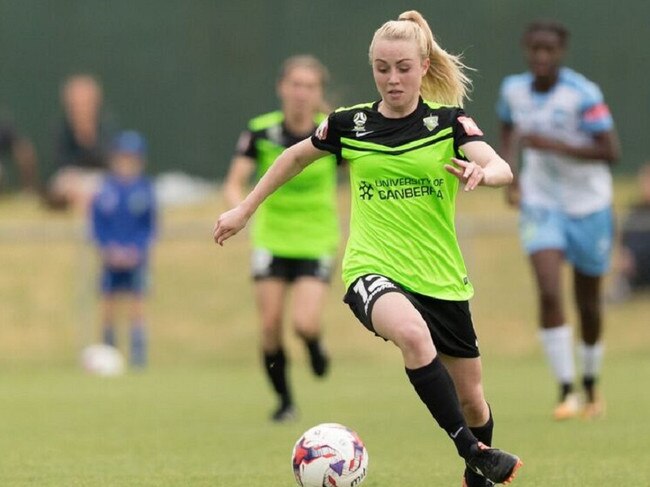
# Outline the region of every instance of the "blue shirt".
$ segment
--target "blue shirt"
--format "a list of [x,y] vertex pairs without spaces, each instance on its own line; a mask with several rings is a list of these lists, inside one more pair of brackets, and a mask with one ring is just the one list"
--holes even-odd
[[144,176],[132,181],[124,181],[112,176],[108,176],[93,200],[91,216],[92,220],[92,235],[98,246],[104,249],[110,245],[135,246],[140,252],[144,261],[149,248],[155,237],[157,208],[153,186],[150,180]]

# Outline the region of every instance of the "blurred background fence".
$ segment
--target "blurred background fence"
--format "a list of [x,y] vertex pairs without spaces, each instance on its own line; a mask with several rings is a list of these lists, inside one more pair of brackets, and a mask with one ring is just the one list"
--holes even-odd
[[500,80],[507,74],[525,70],[518,39],[526,22],[539,16],[563,20],[572,32],[568,63],[601,85],[613,112],[623,142],[624,162],[616,171],[630,173],[648,156],[643,141],[650,122],[650,31],[647,27],[650,5],[646,0],[525,0],[469,0],[459,3],[425,0],[379,2],[367,0],[331,0],[326,2],[291,0],[0,0],[0,106],[11,113],[19,130],[35,139],[44,175],[52,171],[54,133],[60,113],[58,91],[63,78],[74,72],[92,72],[103,82],[107,104],[123,128],[138,128],[148,136],[151,146],[151,173],[179,170],[213,179],[223,176],[239,132],[250,117],[276,107],[274,84],[279,62],[291,54],[311,52],[321,58],[333,73],[329,99],[334,106],[375,99],[376,95],[367,63],[367,47],[375,27],[406,9],[416,8],[426,16],[443,46],[452,52],[463,52],[466,63],[476,69],[474,99],[467,108],[479,120],[491,142],[496,143],[497,123],[493,108]]

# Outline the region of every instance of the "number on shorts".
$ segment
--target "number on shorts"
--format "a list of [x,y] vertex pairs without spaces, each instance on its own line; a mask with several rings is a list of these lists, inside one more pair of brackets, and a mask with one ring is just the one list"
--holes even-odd
[[[390,286],[391,284],[388,278],[380,275],[368,275],[357,280],[352,289],[360,296],[364,304],[367,305],[369,298],[373,293],[378,287],[386,285]],[[365,281],[368,283],[367,288],[364,282]]]

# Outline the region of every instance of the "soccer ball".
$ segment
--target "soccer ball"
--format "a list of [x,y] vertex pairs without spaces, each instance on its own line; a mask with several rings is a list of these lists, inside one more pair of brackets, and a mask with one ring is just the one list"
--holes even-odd
[[368,460],[368,453],[362,441],[356,432],[340,424],[334,423],[324,423],[313,427],[306,431],[295,444],[292,454],[292,462],[293,470],[297,484],[302,487],[352,487],[359,486],[367,476]]
[[124,358],[120,352],[115,348],[108,345],[100,344],[95,344],[87,347],[82,351],[81,358],[81,362],[84,369],[91,374],[103,376],[116,376],[122,374],[125,368]]

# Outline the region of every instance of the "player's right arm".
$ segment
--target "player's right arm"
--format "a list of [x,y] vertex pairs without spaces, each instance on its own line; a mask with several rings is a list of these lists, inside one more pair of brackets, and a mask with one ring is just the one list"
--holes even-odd
[[214,227],[213,236],[216,243],[222,246],[224,241],[238,233],[245,225],[262,202],[277,189],[299,173],[312,162],[329,154],[328,152],[318,149],[314,146],[310,137],[284,150],[248,195],[236,206],[230,210],[220,215]]

